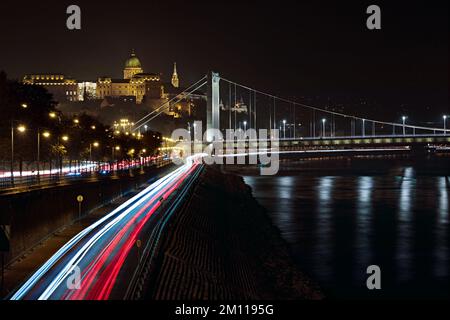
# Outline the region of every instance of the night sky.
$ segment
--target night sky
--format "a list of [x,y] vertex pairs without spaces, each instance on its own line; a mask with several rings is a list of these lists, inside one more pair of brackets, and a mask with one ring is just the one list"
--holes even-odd
[[[306,99],[320,103],[328,98],[333,104],[360,99],[375,103],[386,110],[394,110],[420,116],[439,117],[448,110],[449,67],[448,62],[448,1],[358,1],[352,4],[347,1],[295,1],[246,1],[131,1],[43,1],[29,3],[5,1],[0,2],[0,33],[1,37],[0,66],[11,78],[21,78],[23,74],[36,72],[60,72],[78,79],[94,80],[103,74],[121,78],[124,61],[133,47],[147,72],[160,72],[169,80],[173,61],[177,62],[182,85],[188,85],[211,69],[226,77],[259,89],[299,100]],[[66,17],[65,8],[71,4],[80,5],[82,12],[82,31],[70,31],[65,27]],[[382,30],[371,31],[366,28],[366,7],[371,4],[379,4],[382,11]]]

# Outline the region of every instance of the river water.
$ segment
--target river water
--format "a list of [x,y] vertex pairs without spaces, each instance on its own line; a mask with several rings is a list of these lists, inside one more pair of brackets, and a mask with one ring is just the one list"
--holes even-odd
[[[284,169],[275,176],[259,176],[254,174],[244,173],[245,182],[252,187],[253,193],[258,202],[268,210],[274,224],[279,228],[284,239],[290,244],[295,258],[301,269],[318,283],[327,297],[332,299],[361,298],[421,298],[449,298],[449,241],[448,236],[449,212],[450,158],[435,157],[430,159],[418,161],[390,158],[338,159],[286,162],[280,166]],[[378,265],[381,270],[381,290],[368,290],[366,284],[367,275],[366,270],[369,265]]]

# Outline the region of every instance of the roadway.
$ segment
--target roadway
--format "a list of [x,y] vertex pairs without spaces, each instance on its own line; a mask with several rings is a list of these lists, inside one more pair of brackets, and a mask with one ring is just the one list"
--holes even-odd
[[[137,240],[143,241],[142,248],[149,239],[149,234],[158,225],[158,221],[164,218],[164,204],[174,200],[180,192],[180,188],[189,183],[199,174],[202,166],[196,159],[188,159],[187,163],[175,169],[149,186],[139,193],[82,231],[65,244],[10,296],[10,300],[86,300],[122,299],[134,275],[135,270],[139,266],[141,254],[137,244]],[[80,282],[75,280],[78,273],[80,277]]]

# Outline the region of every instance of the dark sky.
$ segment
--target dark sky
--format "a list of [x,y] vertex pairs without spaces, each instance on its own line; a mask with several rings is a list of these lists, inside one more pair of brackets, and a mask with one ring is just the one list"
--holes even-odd
[[[121,76],[124,61],[133,47],[147,72],[162,72],[166,77],[170,76],[173,61],[177,62],[182,84],[188,85],[210,70],[216,70],[226,77],[256,88],[291,97],[330,97],[333,102],[358,97],[377,102],[386,108],[394,108],[440,114],[448,111],[449,66],[448,61],[448,1],[354,1],[241,1],[132,1],[50,1],[42,0],[28,3],[21,1],[2,1],[0,5],[0,34],[1,38],[0,69],[4,69],[10,77],[19,78],[25,73],[40,72],[61,72],[79,79],[96,79],[99,75]],[[68,31],[65,26],[66,16],[65,9],[69,4],[78,4],[82,11],[82,31]],[[382,31],[369,31],[365,26],[367,15],[364,10],[372,3],[380,5],[382,12]]]

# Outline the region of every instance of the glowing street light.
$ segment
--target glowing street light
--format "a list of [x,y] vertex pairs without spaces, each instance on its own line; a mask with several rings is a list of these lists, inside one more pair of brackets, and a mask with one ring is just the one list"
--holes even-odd
[[67,142],[69,139],[70,138],[66,135],[65,135],[61,137],[63,141]]
[[91,127],[92,130],[95,130],[96,128],[95,124],[94,126],[93,124]]
[[323,128],[322,132],[322,136],[325,137],[325,124],[326,120],[324,117],[322,120],[322,130]]
[[50,112],[49,115],[49,117],[53,119],[53,118],[57,118],[55,117],[57,116],[55,112]]
[[286,138],[286,121],[284,118],[282,122],[283,122],[283,138]]
[[[38,128],[37,137],[37,176],[39,180],[40,174],[40,137],[41,135],[40,128]],[[43,133],[42,131],[42,136],[46,138],[49,138],[50,136],[50,132],[48,131],[44,131]]]
[[244,129],[244,131],[246,131],[247,121],[243,121]]
[[444,135],[446,135],[446,125],[447,115],[443,115],[444,130]]
[[116,145],[116,146],[112,148],[112,160],[115,161],[115,151],[120,151],[120,149],[121,149],[119,145]]
[[22,102],[21,107],[25,109],[29,107],[28,106],[26,103],[23,103]]
[[403,135],[407,134],[406,133],[405,122],[407,118],[406,116],[402,116],[403,128]]
[[362,135],[364,138],[365,134],[365,123],[366,119],[362,119]]
[[[15,120],[11,120],[11,164],[10,168],[11,174],[11,183],[14,187],[14,130],[15,132],[14,124]],[[23,133],[26,131],[26,127],[23,125],[19,125],[17,128],[18,132]]]
[[89,149],[90,161],[92,161],[92,146],[97,147],[99,147],[99,143],[98,142],[94,142],[89,144]]

